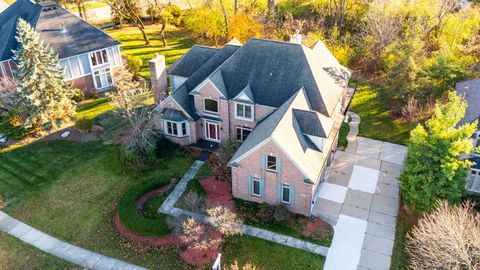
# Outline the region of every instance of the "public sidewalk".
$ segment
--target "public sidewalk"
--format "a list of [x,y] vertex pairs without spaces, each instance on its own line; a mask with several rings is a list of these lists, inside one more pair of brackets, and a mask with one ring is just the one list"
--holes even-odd
[[65,242],[40,231],[26,224],[21,222],[0,210],[0,230],[13,236],[24,242],[29,244],[47,253],[83,267],[91,269],[104,270],[146,270],[146,268],[141,267],[119,260],[93,252]]

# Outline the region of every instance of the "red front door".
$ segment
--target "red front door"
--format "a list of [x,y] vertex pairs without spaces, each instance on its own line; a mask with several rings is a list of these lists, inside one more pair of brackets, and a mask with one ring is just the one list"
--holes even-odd
[[210,140],[218,141],[219,139],[218,128],[218,124],[214,123],[206,122],[206,138]]

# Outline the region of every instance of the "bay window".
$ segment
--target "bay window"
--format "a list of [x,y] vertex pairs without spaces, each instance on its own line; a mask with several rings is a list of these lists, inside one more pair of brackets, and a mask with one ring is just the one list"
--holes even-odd
[[165,134],[172,136],[181,137],[187,136],[189,133],[189,127],[187,121],[180,122],[176,122],[167,120],[164,120],[164,130]]
[[104,64],[109,62],[107,51],[107,49],[104,49],[102,50],[90,53],[90,57],[91,63],[93,67]]

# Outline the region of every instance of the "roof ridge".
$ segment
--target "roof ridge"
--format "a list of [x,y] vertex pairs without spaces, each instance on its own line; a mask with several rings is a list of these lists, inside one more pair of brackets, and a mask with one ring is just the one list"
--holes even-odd
[[258,38],[254,37],[256,38],[250,38],[247,42],[247,43],[251,41],[252,40],[264,41],[272,43],[276,43],[290,45],[304,47],[306,47],[301,44],[295,43],[294,43],[286,41],[275,40],[262,38]]

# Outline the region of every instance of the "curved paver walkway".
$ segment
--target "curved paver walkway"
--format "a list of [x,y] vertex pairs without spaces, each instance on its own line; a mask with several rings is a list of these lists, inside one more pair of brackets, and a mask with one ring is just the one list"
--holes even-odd
[[357,138],[357,137],[359,130],[359,125],[361,120],[359,115],[353,112],[349,111],[348,111],[347,115],[351,118],[351,121],[349,122],[350,130],[348,134],[347,133],[347,138],[348,144],[346,150],[345,148],[345,152],[350,153],[355,153],[358,145]]
[[119,260],[93,252],[65,242],[40,231],[26,224],[21,222],[0,210],[0,230],[13,236],[45,252],[86,268],[102,270],[124,270],[146,270],[146,268],[141,267]]
[[[158,210],[158,212],[177,217],[184,215],[191,216],[204,223],[208,223],[207,217],[205,215],[174,207],[174,206],[184,192],[189,181],[194,178],[204,163],[204,161],[196,160],[194,163],[173,190]],[[245,234],[251,236],[299,249],[326,256],[328,252],[328,247],[326,247],[298,239],[247,225],[243,225]]]

